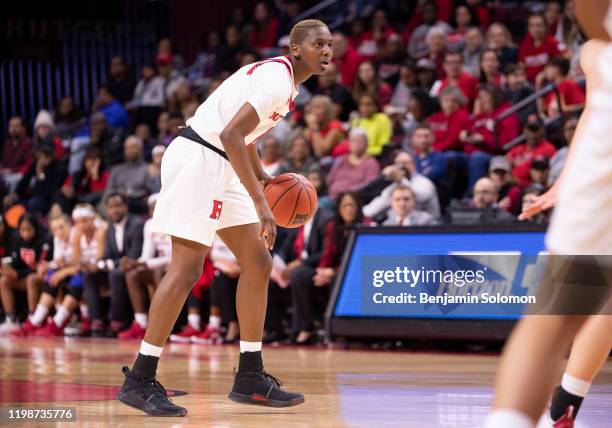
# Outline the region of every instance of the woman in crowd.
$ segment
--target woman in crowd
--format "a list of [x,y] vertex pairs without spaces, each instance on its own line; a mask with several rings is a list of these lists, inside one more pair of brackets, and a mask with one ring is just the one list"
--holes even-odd
[[384,146],[388,144],[391,139],[392,133],[392,123],[388,115],[382,112],[380,103],[375,95],[368,93],[363,93],[358,100],[359,118],[354,119],[351,125],[354,128],[361,128],[367,133],[368,145],[367,154],[374,156],[381,156]]
[[314,155],[320,158],[330,155],[335,156],[341,154],[334,151],[336,147],[343,139],[345,135],[341,122],[333,118],[333,101],[327,96],[319,95],[313,97],[310,101],[305,110],[305,115],[304,119],[307,126],[305,133],[306,139],[312,148]]
[[369,61],[364,61],[359,65],[353,89],[353,98],[358,101],[363,94],[368,93],[373,94],[378,97],[382,105],[385,105],[389,103],[393,94],[393,90],[390,85],[381,80],[377,75],[375,67],[373,63]]

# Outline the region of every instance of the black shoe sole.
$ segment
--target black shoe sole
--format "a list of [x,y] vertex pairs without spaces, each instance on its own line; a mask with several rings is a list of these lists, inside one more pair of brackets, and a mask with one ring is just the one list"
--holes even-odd
[[151,416],[170,417],[182,417],[187,415],[187,410],[185,409],[178,411],[171,412],[167,410],[163,410],[155,408],[149,403],[148,403],[141,398],[127,392],[128,393],[121,391],[117,394],[116,399],[125,404],[129,406],[142,411]]
[[264,406],[281,408],[282,407],[289,407],[301,404],[305,402],[305,398],[301,397],[291,400],[286,401],[272,400],[261,395],[257,394],[246,395],[235,392],[231,392],[229,395],[229,399],[237,403],[244,404],[259,405]]

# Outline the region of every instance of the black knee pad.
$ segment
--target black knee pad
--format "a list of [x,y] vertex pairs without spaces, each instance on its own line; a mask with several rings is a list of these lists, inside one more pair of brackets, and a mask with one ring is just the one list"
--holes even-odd
[[77,300],[79,302],[83,294],[83,287],[72,286],[68,286],[67,289],[67,294],[71,296]]

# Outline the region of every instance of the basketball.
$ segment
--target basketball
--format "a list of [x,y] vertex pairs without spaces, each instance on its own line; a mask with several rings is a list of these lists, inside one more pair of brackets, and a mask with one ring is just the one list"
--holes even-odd
[[317,196],[315,188],[309,180],[301,175],[293,173],[285,173],[276,177],[267,184],[264,191],[265,196],[274,216],[278,226],[289,228],[296,228],[304,224],[311,219],[316,211],[317,205]]

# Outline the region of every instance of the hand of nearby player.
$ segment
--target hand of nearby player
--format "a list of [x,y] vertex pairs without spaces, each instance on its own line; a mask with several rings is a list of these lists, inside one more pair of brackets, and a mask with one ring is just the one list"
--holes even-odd
[[276,223],[271,210],[265,198],[260,199],[255,201],[255,206],[260,222],[260,230],[259,239],[265,239],[267,248],[272,251],[276,237]]
[[537,197],[532,205],[528,208],[524,210],[519,216],[519,220],[527,220],[538,214],[543,211],[547,210],[551,208],[556,204],[557,198],[557,190],[558,186],[556,182],[548,191],[541,195]]

